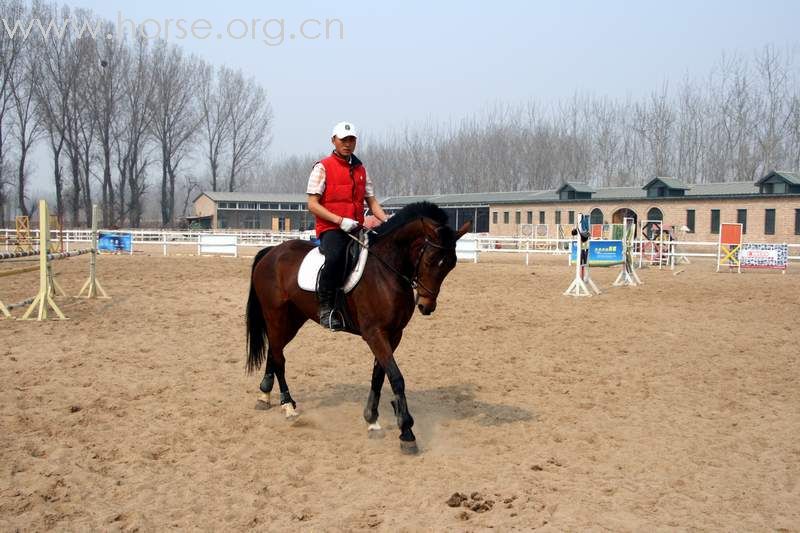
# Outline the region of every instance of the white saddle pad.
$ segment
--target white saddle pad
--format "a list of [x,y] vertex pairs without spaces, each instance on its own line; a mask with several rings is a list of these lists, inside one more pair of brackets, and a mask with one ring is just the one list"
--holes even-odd
[[[324,257],[320,252],[319,247],[314,247],[304,258],[299,269],[298,276],[298,284],[302,290],[316,292],[316,286],[318,273],[324,262]],[[365,245],[361,249],[356,266],[348,277],[343,288],[345,293],[349,293],[358,283],[363,273],[368,254]]]

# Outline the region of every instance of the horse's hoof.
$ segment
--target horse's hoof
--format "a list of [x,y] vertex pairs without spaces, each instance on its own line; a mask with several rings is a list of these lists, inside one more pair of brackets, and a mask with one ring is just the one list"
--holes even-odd
[[270,402],[262,401],[264,400],[258,399],[255,405],[255,409],[264,411],[266,410],[270,410],[272,406]]
[[368,439],[381,439],[385,437],[385,431],[381,427],[379,423],[375,422],[375,423],[369,425],[368,430]]
[[290,421],[299,418],[299,413],[291,403],[282,404],[281,408],[284,412],[285,418]]
[[414,455],[418,454],[419,450],[417,446],[415,439],[414,441],[401,441],[400,446],[402,453],[406,455]]

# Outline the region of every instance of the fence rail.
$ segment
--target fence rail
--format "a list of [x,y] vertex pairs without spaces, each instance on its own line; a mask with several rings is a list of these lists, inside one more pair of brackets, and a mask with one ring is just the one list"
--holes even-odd
[[[194,231],[122,230],[131,234],[134,251],[143,245],[161,245],[163,255],[169,255],[169,248],[192,246],[196,253],[200,235],[232,235],[237,237],[237,245],[242,248],[271,246],[288,240],[297,239],[308,240],[313,236],[313,232],[234,231],[230,230]],[[483,234],[472,234],[466,237],[474,240],[477,253],[474,260],[477,263],[480,253],[524,254],[527,263],[531,254],[567,255],[570,243],[574,239],[563,239],[532,236],[526,237],[494,236]],[[714,241],[664,241],[667,250],[662,254],[671,266],[683,258],[716,257],[718,243]],[[75,230],[51,231],[50,241],[64,241],[64,251],[69,251],[70,245],[91,242],[91,230]],[[0,229],[0,253],[12,251],[16,237],[16,229]],[[659,241],[640,240],[634,240],[634,255],[640,261],[644,260],[641,251],[654,242],[659,245]],[[800,244],[789,243],[789,261],[800,261]],[[33,247],[38,245],[39,237],[38,230],[34,229],[31,233]]]

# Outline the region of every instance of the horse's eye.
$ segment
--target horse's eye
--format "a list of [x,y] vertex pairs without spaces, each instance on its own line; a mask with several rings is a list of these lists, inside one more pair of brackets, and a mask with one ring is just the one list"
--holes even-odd
[[438,267],[442,267],[443,266],[445,262],[445,258],[442,258],[438,263]]

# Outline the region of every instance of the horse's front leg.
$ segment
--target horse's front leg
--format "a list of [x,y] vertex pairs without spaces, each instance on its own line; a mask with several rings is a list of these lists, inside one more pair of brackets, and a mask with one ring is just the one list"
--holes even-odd
[[375,357],[380,364],[389,380],[395,399],[391,402],[397,419],[398,426],[401,431],[400,438],[402,452],[411,454],[416,453],[418,450],[412,428],[414,421],[409,412],[406,399],[404,378],[393,356],[393,350],[387,336],[382,331],[365,337]]
[[373,368],[370,392],[363,413],[364,418],[368,424],[368,434],[370,438],[383,437],[382,429],[378,421],[379,413],[378,409],[380,400],[381,391],[386,373],[380,363],[375,358]]

